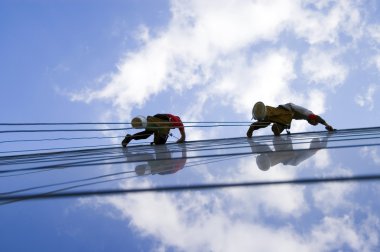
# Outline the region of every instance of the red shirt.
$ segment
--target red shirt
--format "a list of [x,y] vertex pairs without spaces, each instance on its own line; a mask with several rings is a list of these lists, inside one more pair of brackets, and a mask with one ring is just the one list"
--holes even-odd
[[172,124],[173,128],[177,128],[182,132],[184,132],[184,126],[180,118],[180,117],[170,114],[167,114],[167,115],[169,118],[169,120]]

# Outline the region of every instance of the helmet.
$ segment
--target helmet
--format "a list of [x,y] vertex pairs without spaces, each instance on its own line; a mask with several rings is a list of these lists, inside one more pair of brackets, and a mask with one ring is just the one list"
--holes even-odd
[[147,121],[146,117],[142,116],[136,116],[138,117],[134,117],[131,122],[132,127],[136,129],[146,128],[147,126]]
[[266,114],[266,107],[264,103],[260,101],[254,105],[254,106],[252,110],[252,119],[250,120],[254,119],[259,120],[263,120],[265,118]]
[[271,167],[271,163],[269,158],[268,155],[264,154],[260,154],[260,155],[256,157],[256,163],[259,169],[263,171],[267,171]]
[[148,164],[140,164],[135,167],[135,171],[136,175],[140,176],[145,175],[151,174],[150,173],[150,168]]

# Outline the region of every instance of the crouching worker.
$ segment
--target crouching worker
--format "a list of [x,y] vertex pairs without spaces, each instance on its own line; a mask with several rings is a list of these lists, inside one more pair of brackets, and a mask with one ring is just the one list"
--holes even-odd
[[293,119],[298,120],[306,120],[310,124],[314,126],[320,124],[324,125],[326,130],[330,131],[334,131],[333,127],[329,125],[326,121],[319,116],[314,114],[313,112],[307,109],[297,105],[290,103],[284,104],[277,107],[266,106],[263,102],[257,102],[254,106],[252,112],[252,119],[256,119],[258,121],[251,124],[247,132],[247,137],[251,138],[254,130],[266,127],[273,123],[272,130],[275,136],[279,136],[284,129],[290,129],[290,124]]
[[154,139],[153,143],[157,145],[165,144],[169,135],[170,129],[178,128],[180,132],[181,136],[177,143],[181,143],[184,142],[186,137],[184,127],[180,117],[170,114],[155,114],[157,115],[144,117],[145,116],[138,116],[132,119],[131,124],[133,128],[138,129],[146,129],[140,132],[133,135],[127,134],[121,144],[124,148],[132,140],[137,140],[146,139],[153,135],[154,135]]

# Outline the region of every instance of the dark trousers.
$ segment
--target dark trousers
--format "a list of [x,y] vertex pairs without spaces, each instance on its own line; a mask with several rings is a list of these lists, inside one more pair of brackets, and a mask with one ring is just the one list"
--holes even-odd
[[[252,132],[255,130],[269,126],[272,122],[268,121],[259,121],[251,124],[250,128],[248,130],[247,134],[251,134],[252,136]],[[273,122],[272,129],[272,133],[273,131],[274,135],[279,136],[284,129],[289,129],[289,126],[288,126],[278,123]]]
[[154,135],[154,143],[157,145],[164,144],[166,143],[168,138],[168,134],[159,134],[158,132],[150,130],[145,130],[141,132],[139,132],[131,136],[132,139],[137,140],[146,139],[150,137],[152,135]]

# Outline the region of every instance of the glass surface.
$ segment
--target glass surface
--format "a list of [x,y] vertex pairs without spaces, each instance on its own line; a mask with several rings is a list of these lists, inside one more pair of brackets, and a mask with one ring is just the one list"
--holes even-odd
[[[380,192],[378,180],[380,165],[380,128],[362,130],[344,130],[333,133],[319,132],[275,136],[258,136],[251,139],[243,138],[220,139],[154,146],[147,145],[68,151],[7,155],[0,156],[0,187],[1,251],[37,250],[42,251],[154,251],[158,250],[203,251],[373,251],[378,249],[380,236],[380,220],[377,196]],[[25,199],[29,197],[43,197],[40,199]]]

